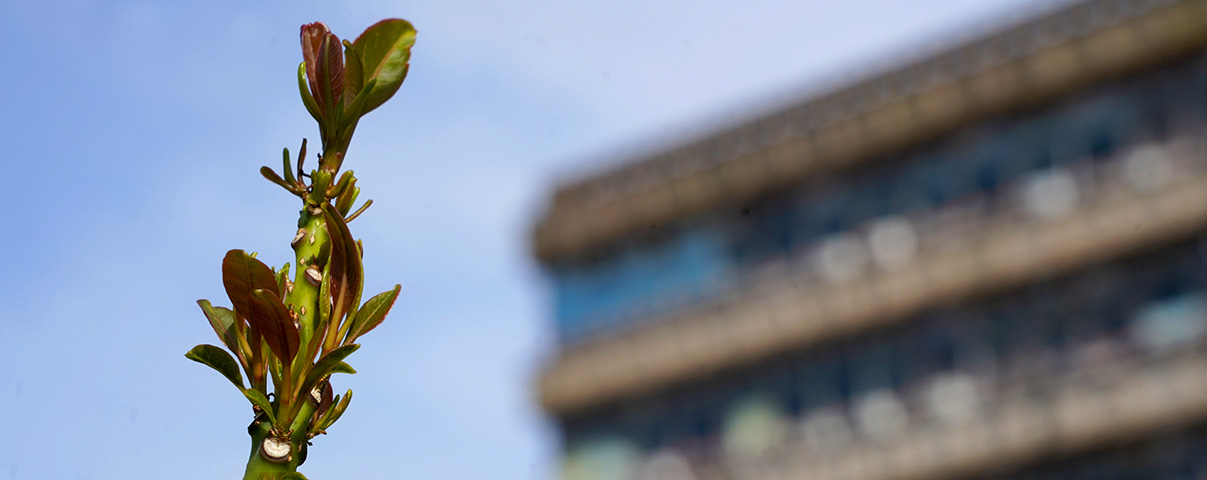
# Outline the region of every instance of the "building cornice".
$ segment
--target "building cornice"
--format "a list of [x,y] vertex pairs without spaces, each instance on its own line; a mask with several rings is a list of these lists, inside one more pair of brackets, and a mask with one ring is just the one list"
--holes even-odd
[[536,257],[548,263],[613,243],[631,233],[725,205],[743,203],[825,172],[835,171],[881,155],[933,139],[980,119],[1042,104],[1087,85],[1104,82],[1202,49],[1207,43],[1207,0],[1089,0],[934,56],[672,150],[559,189],[533,234]]

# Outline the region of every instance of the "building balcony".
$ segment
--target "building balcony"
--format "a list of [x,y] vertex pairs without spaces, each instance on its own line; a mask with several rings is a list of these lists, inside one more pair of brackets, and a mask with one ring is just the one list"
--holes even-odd
[[829,437],[839,445],[824,452],[803,438],[793,438],[758,457],[740,459],[697,458],[687,479],[813,479],[872,480],[955,479],[987,472],[1017,470],[1042,459],[1063,458],[1161,433],[1190,428],[1207,420],[1207,353],[1200,348],[1165,356],[1139,356],[1054,378],[1050,377],[1011,394],[988,399],[976,410],[976,415],[959,422],[933,422],[908,424],[890,438],[860,439]]
[[909,315],[939,305],[1032,282],[1191,236],[1207,227],[1207,151],[1197,131],[1159,145],[1135,147],[1114,160],[1093,166],[1073,165],[1039,175],[1003,194],[1013,208],[997,209],[990,215],[980,215],[975,201],[903,220],[918,244],[908,255],[876,254],[873,228],[855,233],[868,237],[872,258],[854,266],[826,265],[825,244],[802,265],[783,264],[713,302],[677,310],[659,319],[566,348],[541,378],[542,401],[552,413],[564,415],[704,376],[723,369],[752,364],[778,354],[805,349],[819,343],[907,320]]

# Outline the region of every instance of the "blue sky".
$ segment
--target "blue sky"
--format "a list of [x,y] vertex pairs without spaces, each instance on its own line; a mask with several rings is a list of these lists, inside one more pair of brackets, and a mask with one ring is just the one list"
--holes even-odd
[[0,479],[240,478],[246,457],[248,404],[221,376],[182,357],[196,343],[217,343],[195,303],[201,297],[224,305],[219,260],[232,247],[258,252],[270,265],[290,261],[297,200],[258,176],[260,165],[279,166],[281,150],[317,133],[297,98],[298,25],[321,19],[347,39],[382,17],[407,17],[419,30],[409,78],[396,98],[362,120],[346,162],[375,206],[351,226],[365,242],[366,294],[402,283],[402,294],[390,317],[349,361],[361,372],[336,384],[357,391],[352,407],[329,436],[318,438],[303,471],[311,478],[548,479],[556,469],[557,437],[534,403],[533,380],[554,347],[546,287],[527,254],[528,231],[555,182],[614,163],[628,152],[651,148],[867,71],[871,71],[1044,5],[1036,0],[707,1],[387,1],[203,2],[7,0],[0,3],[0,137],[6,197],[0,240],[6,258],[0,279]]

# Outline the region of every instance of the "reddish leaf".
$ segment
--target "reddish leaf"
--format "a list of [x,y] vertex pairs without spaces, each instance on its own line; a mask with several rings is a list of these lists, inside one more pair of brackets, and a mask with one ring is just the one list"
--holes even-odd
[[332,404],[333,400],[333,388],[331,387],[330,382],[325,382],[322,389],[318,406],[314,415],[316,420],[326,413]]
[[279,297],[279,292],[275,276],[268,266],[240,250],[231,250],[223,257],[222,270],[224,287],[236,311],[246,318],[250,318],[251,306],[253,299],[252,291],[259,289],[264,289]]
[[332,325],[339,325],[339,315],[355,308],[361,294],[363,270],[355,239],[352,236],[342,216],[329,204],[324,204],[323,209],[331,245],[330,260],[327,267],[331,280],[331,290],[333,302],[337,308],[333,315]]
[[[325,38],[330,32],[329,28],[321,22],[302,25],[300,35],[306,73],[311,93],[317,100],[320,95],[318,68],[321,46]],[[324,105],[320,99],[317,104]],[[325,110],[321,109],[319,111],[325,114]]]
[[320,104],[333,106],[340,103],[344,87],[344,81],[345,71],[343,55],[343,48],[338,38],[330,33],[325,36],[320,47],[318,69],[319,85],[323,95],[318,99]]
[[368,113],[382,104],[395,94],[403,82],[409,67],[410,50],[415,40],[415,30],[409,22],[399,19],[387,19],[370,26],[353,42],[354,48],[360,56],[364,82],[375,79],[376,83],[366,102],[362,113]]
[[286,366],[290,364],[298,351],[300,342],[298,330],[289,312],[275,293],[269,290],[258,289],[253,292],[249,320],[257,325],[259,331],[273,353]]
[[340,102],[344,87],[344,71],[343,48],[338,38],[330,32],[329,28],[321,22],[302,25],[300,34],[306,73],[311,93],[322,115],[329,120],[333,107]]

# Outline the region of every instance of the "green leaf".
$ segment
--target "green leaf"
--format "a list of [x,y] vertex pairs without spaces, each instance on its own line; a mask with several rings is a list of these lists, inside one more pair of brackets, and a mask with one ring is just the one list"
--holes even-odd
[[283,172],[284,178],[291,186],[296,184],[296,179],[292,172],[292,168],[290,155],[288,149],[284,147],[283,152]]
[[363,87],[361,92],[351,99],[345,110],[346,122],[344,126],[345,136],[351,136],[351,130],[359,119],[364,113],[364,107],[369,96],[376,84],[376,79],[370,79]]
[[[320,322],[331,322],[332,297],[331,288],[332,278],[330,274],[330,261],[324,268],[322,279],[320,283],[318,309]],[[324,324],[321,324],[316,330],[325,331]]]
[[280,177],[277,173],[267,166],[261,166],[260,172],[262,176],[271,182],[280,186],[290,192],[295,194],[295,188]]
[[[350,105],[358,94],[360,94],[365,85],[365,81],[362,63],[359,54],[356,53],[354,45],[350,42],[344,39],[345,75],[343,100],[344,98],[346,105]],[[353,112],[347,109],[345,112],[350,119],[359,116],[359,112]]]
[[249,321],[255,322],[261,334],[274,355],[285,365],[292,362],[298,351],[300,342],[298,329],[288,311],[279,298],[271,291],[263,289],[255,289],[253,293]]
[[345,343],[352,343],[382,323],[395,302],[400,292],[400,285],[396,285],[392,290],[381,293],[371,298],[358,310],[345,339]]
[[350,182],[349,186],[345,188],[341,195],[336,200],[336,209],[341,216],[347,217],[350,210],[360,190],[356,185],[357,180],[354,177]]
[[[317,103],[310,91],[307,85],[307,75],[305,65],[307,64],[303,61],[298,68],[298,85],[300,95],[307,110],[320,126],[320,130],[324,128],[324,119],[322,114],[318,107]],[[305,155],[299,155],[299,163],[304,156]]]
[[242,376],[239,366],[233,357],[226,351],[216,346],[205,344],[201,344],[196,346],[184,355],[190,359],[199,363],[209,366],[223,375],[240,389],[244,389]]
[[291,264],[288,262],[286,262],[279,271],[276,272],[276,280],[279,292],[286,292],[286,282],[288,281],[290,270]]
[[355,344],[341,346],[329,352],[317,362],[307,376],[302,385],[302,390],[308,392],[320,381],[325,377],[330,374],[333,369],[352,353],[356,351],[360,346]]
[[376,80],[376,84],[367,99],[362,113],[368,113],[384,103],[395,94],[405,79],[409,66],[410,50],[414,43],[416,32],[409,22],[399,19],[387,19],[372,25],[353,42],[354,48],[360,57],[364,81]]
[[210,324],[221,341],[231,352],[240,353],[240,346],[238,340],[238,333],[235,327],[236,317],[232,310],[222,307],[214,307],[208,300],[202,299],[197,302]]
[[343,397],[335,396],[335,405],[329,409],[327,411],[316,424],[314,428],[321,430],[326,430],[339,419],[347,408],[352,397],[352,391],[349,389]]
[[344,362],[339,362],[336,366],[331,369],[330,373],[333,374],[337,373],[352,374],[356,374],[357,372],[353,367],[348,364]]
[[269,418],[271,424],[276,425],[275,413],[273,411],[273,407],[271,403],[263,393],[258,390],[249,388],[243,390],[244,395],[254,405],[260,408]]
[[262,289],[272,292],[275,296],[280,296],[275,276],[268,266],[241,250],[230,250],[223,259],[222,268],[223,281],[224,287],[236,312],[250,319],[251,306],[253,299],[252,291]]

